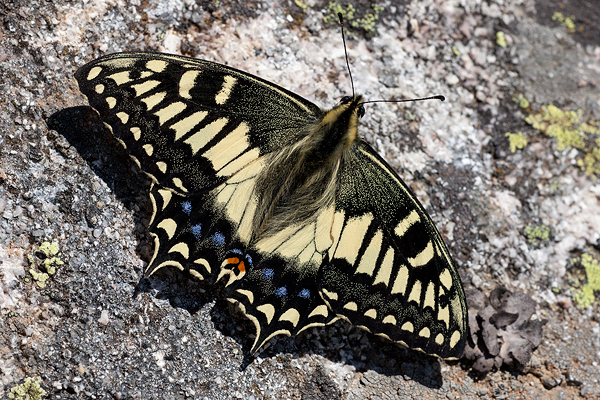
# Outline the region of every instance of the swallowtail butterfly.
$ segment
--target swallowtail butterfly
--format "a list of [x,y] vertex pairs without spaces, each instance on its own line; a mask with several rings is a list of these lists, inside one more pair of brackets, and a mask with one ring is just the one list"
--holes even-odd
[[175,55],[134,52],[107,55],[89,63],[75,73],[82,92],[136,164],[154,181],[150,193],[154,210],[149,229],[154,238],[154,255],[145,272],[146,277],[164,267],[175,267],[211,284],[224,279],[227,300],[236,304],[255,327],[255,340],[249,353],[254,353],[275,335],[294,335],[312,327],[325,325],[342,318],[374,334],[441,358],[455,358],[461,355],[466,339],[467,310],[461,281],[446,246],[428,215],[408,187],[375,151],[358,134],[358,123],[364,112],[362,96],[345,97],[331,110],[324,110],[296,94],[250,74],[217,63]]

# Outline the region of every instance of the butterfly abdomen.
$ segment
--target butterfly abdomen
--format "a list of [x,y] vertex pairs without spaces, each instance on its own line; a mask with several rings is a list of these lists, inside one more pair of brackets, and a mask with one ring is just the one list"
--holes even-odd
[[[254,241],[271,236],[287,226],[304,223],[314,219],[321,208],[331,206],[334,201],[337,173],[340,163],[340,159],[331,157],[327,158],[318,158],[313,151],[305,152],[306,148],[298,147],[292,148],[271,157],[264,172],[257,181],[256,190],[259,203],[254,219]],[[306,141],[312,140],[306,137]]]
[[357,125],[362,97],[356,96],[349,101],[342,101],[332,109],[324,113],[321,119],[313,125],[308,134],[303,140],[272,156],[257,185],[259,204],[254,223],[254,237],[258,240],[272,235],[291,224],[303,223],[316,219],[319,210],[332,206],[335,199],[338,171],[344,159],[357,137]]

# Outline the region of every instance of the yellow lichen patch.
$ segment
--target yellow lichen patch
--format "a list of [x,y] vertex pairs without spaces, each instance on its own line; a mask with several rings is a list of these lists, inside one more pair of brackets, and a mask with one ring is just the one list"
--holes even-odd
[[21,400],[41,400],[42,396],[46,396],[46,391],[40,387],[40,383],[42,382],[41,377],[31,378],[29,377],[25,379],[23,384],[13,387],[8,394],[8,399]]
[[541,113],[529,115],[525,120],[535,129],[539,130],[549,136],[557,139],[557,147],[559,151],[567,150],[575,148],[582,153],[582,157],[577,160],[577,164],[587,175],[596,175],[600,174],[600,137],[599,139],[600,131],[597,126],[598,122],[588,122],[582,121],[583,113],[582,109],[575,111],[564,111],[552,104],[543,107]]
[[342,15],[344,19],[344,21],[354,28],[362,29],[368,32],[375,32],[376,23],[379,18],[379,14],[384,8],[376,4],[370,4],[373,11],[365,13],[363,17],[356,17],[357,12],[356,8],[351,4],[347,4],[345,8],[337,1],[330,1],[327,8],[326,14],[323,18],[324,24],[339,24],[338,13]]
[[573,298],[577,303],[579,309],[585,309],[592,305],[595,301],[594,291],[600,291],[600,262],[597,256],[595,257],[590,251],[585,253],[579,258],[572,261],[580,263],[585,271],[587,281],[580,290],[574,292]]
[[521,150],[522,149],[526,146],[528,142],[527,139],[521,131],[514,133],[509,132],[505,133],[505,136],[509,138],[509,143],[510,149],[512,153],[516,152],[517,149]]
[[299,7],[304,11],[306,11],[309,7],[309,6],[306,0],[295,0],[295,4]]
[[523,96],[523,94],[518,94],[512,98],[513,101],[518,104],[520,108],[525,109],[529,108],[529,107],[531,104],[528,99]]
[[496,34],[496,44],[501,47],[504,48],[508,47],[507,46],[506,38],[505,37],[505,33],[502,31],[498,31]]
[[575,25],[574,21],[575,17],[573,16],[569,17],[565,17],[562,13],[558,12],[555,12],[552,17],[552,20],[555,21],[559,22],[560,24],[566,28],[569,33],[574,33],[575,31]]
[[60,258],[61,254],[59,251],[59,247],[57,242],[43,242],[38,249],[27,256],[30,264],[30,269],[29,271],[34,280],[40,288],[44,288],[49,277],[56,273],[56,267],[65,264]]
[[596,138],[595,145],[588,153],[586,153],[582,159],[577,160],[577,165],[588,175],[600,175],[600,138]]

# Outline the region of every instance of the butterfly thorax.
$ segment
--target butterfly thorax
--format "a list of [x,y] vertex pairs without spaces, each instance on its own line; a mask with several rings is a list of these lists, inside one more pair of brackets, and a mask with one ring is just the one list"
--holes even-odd
[[318,212],[333,205],[339,169],[343,166],[344,160],[358,136],[357,131],[358,120],[362,115],[362,106],[363,100],[361,96],[346,97],[332,109],[325,112],[318,122],[308,128],[306,136],[302,140],[282,151],[271,156],[265,169],[256,186],[259,202],[254,218],[253,237],[255,241],[268,237],[286,227],[296,224],[309,224],[317,218]]

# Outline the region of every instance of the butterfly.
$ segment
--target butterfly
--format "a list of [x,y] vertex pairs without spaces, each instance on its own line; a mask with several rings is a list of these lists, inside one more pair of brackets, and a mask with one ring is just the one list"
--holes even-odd
[[237,305],[254,326],[255,338],[249,352],[253,354],[276,335],[291,335],[343,319],[374,334],[423,352],[445,358],[459,358],[465,345],[467,312],[463,287],[446,245],[419,201],[389,165],[358,135],[358,124],[365,112],[361,95],[346,96],[330,110],[324,110],[296,94],[260,78],[225,65],[177,55],[137,52],[109,54],[84,65],[75,74],[80,90],[136,164],[153,182],[150,194],[154,212],[148,229],[154,239],[154,254],[145,272],[146,277],[165,267],[175,267],[209,284],[224,280],[226,300]]

